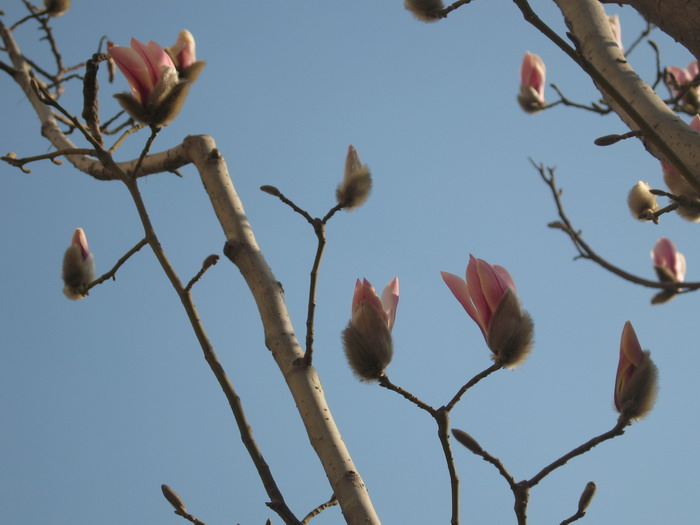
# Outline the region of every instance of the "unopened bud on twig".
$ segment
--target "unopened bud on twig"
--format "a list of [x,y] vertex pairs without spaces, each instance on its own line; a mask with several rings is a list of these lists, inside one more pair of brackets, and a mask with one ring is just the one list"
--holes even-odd
[[364,204],[370,194],[372,183],[371,176],[367,165],[362,164],[355,148],[351,144],[348,149],[343,180],[336,190],[336,196],[338,204],[342,205],[345,209],[352,210]]
[[630,211],[635,218],[641,221],[647,221],[648,214],[655,212],[658,208],[656,196],[650,192],[650,187],[648,183],[644,181],[639,181],[629,192],[627,201]]
[[473,437],[472,437],[467,433],[461,430],[457,429],[453,429],[452,433],[455,439],[469,450],[475,454],[479,455],[483,455],[483,450]]
[[379,379],[390,362],[393,354],[393,345],[391,333],[395,320],[399,297],[399,285],[398,278],[394,278],[384,290],[380,299],[373,287],[365,278],[363,281],[357,280],[352,303],[352,318],[341,335],[346,356],[353,371],[360,380],[371,381]]
[[185,505],[184,503],[175,491],[165,484],[162,484],[161,487],[163,495],[176,511],[185,511]]
[[71,0],[44,0],[44,4],[46,12],[50,16],[55,17],[59,17],[67,12],[71,5]]
[[615,386],[614,398],[615,408],[621,415],[630,419],[641,419],[650,412],[655,402],[658,389],[657,384],[658,371],[656,366],[651,360],[649,351],[643,351],[631,323],[627,321],[623,330],[620,346],[620,354]]
[[89,250],[88,243],[84,232],[81,228],[77,228],[73,234],[71,244],[64,254],[62,276],[64,283],[64,293],[69,299],[76,300],[83,299],[86,295],[85,287],[95,278],[95,263],[93,254]]
[[587,509],[591,502],[596,492],[597,488],[595,482],[589,481],[586,485],[581,495],[578,505],[578,513],[582,513]]
[[280,196],[281,192],[275,187],[270,185],[264,185],[260,187],[261,191],[265,192],[274,196]]
[[441,0],[404,0],[404,7],[414,15],[419,20],[430,23],[443,18],[442,12],[444,8],[443,4]]

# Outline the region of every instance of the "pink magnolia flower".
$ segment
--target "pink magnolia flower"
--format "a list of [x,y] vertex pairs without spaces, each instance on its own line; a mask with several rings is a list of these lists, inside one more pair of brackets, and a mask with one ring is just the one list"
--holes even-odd
[[399,300],[399,281],[396,276],[384,289],[380,299],[371,283],[365,279],[356,281],[355,289],[352,304],[352,322],[355,324],[361,324],[366,316],[367,308],[371,308],[380,315],[390,332],[395,322],[396,313]]
[[95,263],[93,254],[89,250],[88,243],[84,232],[82,228],[77,228],[72,237],[71,244],[64,254],[62,276],[64,283],[64,293],[69,299],[76,300],[84,298],[87,294],[85,288],[95,277]]
[[521,80],[518,101],[524,111],[531,113],[535,113],[541,110],[546,104],[544,97],[546,70],[545,64],[539,56],[530,52],[526,52],[522,61],[520,73]]
[[356,376],[362,380],[370,381],[379,379],[390,362],[393,354],[393,345],[391,331],[394,326],[399,297],[399,283],[398,278],[394,278],[384,290],[380,298],[371,284],[365,279],[356,281],[355,289],[352,302],[352,318],[342,333],[342,340],[346,356],[351,367]]
[[466,280],[447,272],[441,272],[442,278],[469,315],[478,325],[489,347],[494,354],[494,359],[509,368],[515,367],[527,357],[533,342],[533,326],[531,318],[521,307],[513,280],[506,269],[497,265],[493,265],[471,255],[466,272]]
[[[697,61],[693,61],[688,65],[687,69],[680,68],[675,66],[667,66],[664,81],[674,97],[678,96],[682,92],[684,91],[683,86],[693,81],[700,71]],[[692,106],[697,106],[698,100],[700,93],[700,86],[696,86],[689,89],[683,97],[683,102]]]
[[[130,42],[130,47],[126,47],[113,45],[109,47],[109,53],[122,73],[126,77],[134,97],[144,106],[148,104],[159,83],[171,81],[173,73],[176,73],[176,68],[171,58],[161,46],[151,40],[145,45],[133,37]],[[177,75],[174,80],[177,82]]]
[[195,41],[193,36],[190,31],[183,29],[179,33],[175,44],[165,50],[171,58],[178,70],[184,70],[196,62],[195,45]]
[[686,269],[686,261],[684,255],[678,251],[674,243],[670,239],[660,237],[651,253],[654,266],[658,273],[660,280],[664,281],[683,282],[685,277]]
[[615,408],[622,416],[632,419],[641,419],[651,410],[654,404],[657,391],[657,368],[651,360],[649,351],[643,351],[631,323],[627,321],[623,329],[620,346],[620,354],[615,384],[614,397]]

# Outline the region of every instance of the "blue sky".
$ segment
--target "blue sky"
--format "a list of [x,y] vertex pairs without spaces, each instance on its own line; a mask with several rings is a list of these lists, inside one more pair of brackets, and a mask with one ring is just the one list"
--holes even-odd
[[[698,424],[698,355],[693,341],[695,296],[684,295],[661,307],[648,304],[653,292],[624,282],[576,255],[566,236],[545,226],[556,217],[552,199],[527,158],[556,167],[567,211],[588,242],[611,261],[640,276],[655,278],[648,253],[661,235],[673,239],[688,259],[688,280],[698,280],[696,226],[670,215],[657,226],[633,221],[625,204],[628,189],[640,179],[662,187],[660,164],[633,139],[604,149],[592,145],[596,136],[627,131],[619,119],[560,107],[534,116],[523,114],[516,102],[522,53],[538,53],[547,65],[549,78],[571,99],[585,103],[599,98],[590,80],[507,3],[474,2],[432,26],[414,20],[399,1],[272,3],[75,2],[72,10],[53,24],[66,63],[79,63],[94,53],[101,35],[126,46],[130,37],[171,45],[182,27],[195,34],[198,57],[208,62],[179,117],[156,139],[155,152],[177,145],[187,134],[211,134],[223,153],[263,251],[284,289],[298,337],[303,338],[308,280],[316,240],[307,223],[258,187],[271,183],[316,217],[333,207],[348,144],[353,144],[374,175],[374,191],[364,208],[332,218],[319,285],[315,361],[333,414],[384,524],[449,522],[449,481],[432,419],[391,392],[355,381],[345,361],[338,335],[347,322],[355,279],[365,277],[380,289],[397,274],[402,284],[389,378],[436,407],[447,402],[463,383],[492,363],[480,332],[443,283],[438,272],[464,273],[469,253],[508,268],[535,323],[536,345],[529,360],[516,371],[499,371],[468,393],[452,414],[452,425],[470,433],[518,479],[530,478],[546,464],[615,424],[612,394],[622,328],[629,319],[659,368],[661,391],[651,416],[546,478],[530,493],[530,523],[558,523],[573,513],[585,483],[594,479],[599,489],[586,518],[589,523],[691,523],[695,518]],[[68,165],[31,165],[31,174],[0,164],[0,241],[5,247],[0,284],[6,299],[0,303],[4,341],[0,371],[0,497],[4,519],[13,523],[178,523],[159,491],[162,482],[180,492],[190,511],[208,524],[280,522],[264,505],[267,498],[240,440],[225,400],[205,362],[176,297],[149,250],[141,250],[116,276],[77,304],[63,297],[59,266],[74,227],[83,226],[102,273],[143,236],[136,213],[123,186],[91,180]],[[259,444],[292,510],[301,517],[331,494],[277,367],[264,345],[258,314],[238,270],[224,259],[196,285],[194,296],[207,332],[242,399]],[[225,241],[194,168],[186,167],[182,179],[165,173],[143,179],[141,188],[162,243],[183,281],[193,276],[208,253],[220,253]],[[459,446],[454,449],[462,486],[462,523],[515,524],[510,490],[495,469]],[[1,150],[25,157],[50,151],[29,105],[9,76],[2,74]],[[51,64],[34,24],[27,23],[14,33],[24,52],[38,63]],[[111,94],[128,90],[120,75],[112,85],[101,75],[100,101],[103,121],[117,109]],[[692,57],[656,30],[664,64],[685,66]],[[622,18],[623,42],[628,45],[644,26],[634,11],[611,6]],[[645,43],[629,59],[644,78],[651,78],[655,58]],[[141,131],[117,153],[119,161],[136,157],[148,135]],[[70,83],[61,102],[75,114],[81,111],[81,87]],[[21,2],[7,2],[3,21],[10,24],[25,14]],[[562,34],[562,19],[549,3],[540,14]],[[341,521],[337,507],[312,520],[320,525]]]

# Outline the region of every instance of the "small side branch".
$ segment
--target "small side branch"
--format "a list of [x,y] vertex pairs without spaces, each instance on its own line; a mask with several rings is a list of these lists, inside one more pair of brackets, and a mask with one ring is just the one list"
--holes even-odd
[[201,268],[197,274],[191,279],[185,288],[184,292],[189,293],[194,284],[199,281],[204,274],[209,268],[217,263],[219,259],[219,255],[211,254],[204,260]]
[[383,374],[378,381],[379,385],[389,390],[391,390],[397,393],[409,401],[430,414],[435,417],[437,413],[436,409],[424,402],[408,391],[392,383],[386,374]]
[[123,264],[133,255],[149,242],[145,238],[140,241],[123,256],[119,259],[112,269],[107,272],[97,279],[93,281],[86,286],[86,292],[109,279],[115,280],[116,273]]
[[[700,282],[667,282],[653,281],[636,276],[612,264],[595,252],[583,239],[580,231],[575,229],[569,219],[564,209],[561,199],[562,192],[557,185],[553,168],[545,168],[543,164],[537,165],[530,159],[532,164],[550,190],[555,203],[560,220],[548,224],[552,228],[560,229],[568,235],[578,252],[577,258],[589,259],[614,274],[628,281],[645,287],[682,292],[692,291],[700,288]],[[669,206],[655,213],[659,215],[675,208]]]
[[553,462],[544,468],[532,478],[526,482],[528,487],[532,487],[539,483],[542,479],[556,469],[566,464],[569,460],[581,455],[601,443],[605,441],[624,434],[625,429],[630,423],[630,419],[620,416],[616,424],[611,430],[591,439]]
[[446,405],[446,409],[449,411],[457,404],[466,391],[475,385],[480,381],[485,378],[492,373],[502,368],[502,365],[499,363],[495,363],[475,376],[464,385],[455,395],[450,402]]
[[334,493],[329,500],[323,503],[314,509],[305,516],[300,522],[305,525],[309,523],[312,518],[320,514],[325,509],[333,506],[338,505],[338,501]]
[[7,155],[0,157],[0,160],[4,161],[13,166],[18,167],[25,173],[31,173],[30,169],[23,167],[28,163],[46,159],[50,159],[54,164],[61,165],[63,162],[56,157],[76,154],[83,155],[97,156],[97,152],[93,149],[77,148],[69,148],[62,150],[56,151],[45,154],[29,157],[21,158],[17,158],[14,153],[8,153]]

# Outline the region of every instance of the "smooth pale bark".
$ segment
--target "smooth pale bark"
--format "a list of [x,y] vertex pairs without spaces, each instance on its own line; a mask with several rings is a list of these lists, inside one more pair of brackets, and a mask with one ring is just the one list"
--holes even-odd
[[566,19],[570,31],[579,43],[579,52],[612,86],[638,113],[638,118],[624,111],[616,99],[598,85],[607,102],[631,130],[644,130],[643,124],[638,120],[640,116],[648,127],[642,141],[649,152],[657,158],[670,161],[662,152],[660,146],[651,140],[650,131],[657,134],[695,176],[693,185],[700,191],[700,134],[693,130],[674,112],[667,106],[648,84],[640,78],[625,59],[615,41],[604,9],[598,0],[555,0]]
[[[363,481],[356,469],[327,405],[320,380],[314,368],[303,364],[303,354],[291,324],[281,288],[259,249],[242,205],[235,191],[224,160],[210,136],[189,136],[181,144],[166,151],[145,157],[139,171],[139,176],[173,170],[193,162],[197,168],[227,240],[227,255],[235,262],[249,286],[258,306],[263,324],[266,344],[283,374],[306,428],[310,441],[322,464],[347,523],[351,525],[377,525],[381,523],[374,509]],[[24,59],[10,31],[0,21],[0,34],[16,71],[15,79],[31,103],[41,123],[42,134],[59,150],[77,147],[62,131],[50,109],[40,101],[30,84],[30,68]],[[79,170],[100,180],[120,180],[119,172],[128,173],[137,165],[137,159],[116,164],[103,154],[99,160],[83,155],[66,155],[67,159]]]

